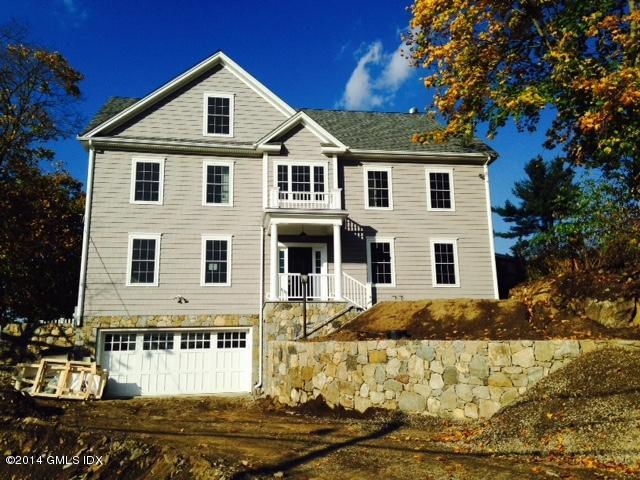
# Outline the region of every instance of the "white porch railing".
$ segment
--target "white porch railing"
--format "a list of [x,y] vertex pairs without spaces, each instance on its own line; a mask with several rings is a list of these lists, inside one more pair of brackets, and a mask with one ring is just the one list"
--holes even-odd
[[343,272],[342,290],[342,294],[344,298],[364,310],[369,309],[372,305],[372,288],[371,283],[363,283]]
[[309,274],[306,286],[302,283],[302,275],[294,273],[279,273],[279,287],[278,291],[280,300],[298,300],[303,299],[304,293],[306,288],[306,298],[309,300],[330,300],[335,298],[335,276],[332,274]]
[[341,189],[337,189],[330,192],[304,192],[282,191],[278,187],[270,188],[269,208],[298,209],[341,209]]

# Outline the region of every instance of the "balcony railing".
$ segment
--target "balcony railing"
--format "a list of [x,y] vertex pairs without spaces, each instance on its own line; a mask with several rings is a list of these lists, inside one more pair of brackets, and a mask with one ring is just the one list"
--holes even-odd
[[270,189],[269,208],[292,209],[341,209],[341,189],[337,189],[330,192],[304,192],[282,191],[277,187]]
[[308,300],[329,300],[335,298],[335,278],[333,274],[309,274],[307,284],[302,284],[302,275],[295,273],[279,273],[279,299],[284,301],[289,300],[302,300],[306,289],[306,296]]

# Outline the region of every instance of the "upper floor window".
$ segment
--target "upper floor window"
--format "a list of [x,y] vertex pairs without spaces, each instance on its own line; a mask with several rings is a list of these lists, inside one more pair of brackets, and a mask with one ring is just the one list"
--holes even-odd
[[160,240],[161,236],[158,234],[129,234],[129,240],[127,274],[127,285],[132,286],[137,285],[158,286],[158,276],[160,249]]
[[432,239],[431,243],[432,283],[434,287],[459,287],[459,282],[458,262],[457,253],[457,240],[453,239]]
[[222,235],[202,235],[202,264],[201,285],[206,286],[210,285],[227,286],[231,285],[230,275],[231,257],[231,237]]
[[132,163],[130,203],[151,204],[162,204],[163,200],[164,158],[146,157],[133,157]]
[[233,162],[205,161],[203,165],[203,205],[212,205],[231,206],[233,203]]
[[394,247],[394,240],[375,237],[368,237],[366,241],[367,249],[368,277],[368,281],[378,286],[395,286],[395,270]]
[[320,164],[316,165],[312,164],[276,163],[276,172],[275,181],[280,192],[280,199],[285,199],[299,201],[315,201],[322,200],[322,195],[315,195],[326,192],[326,164]]
[[444,170],[426,169],[427,185],[427,201],[429,210],[455,210],[453,183],[453,170]]
[[393,209],[392,180],[392,172],[390,167],[365,167],[364,171],[365,179],[365,208],[370,209]]
[[214,93],[210,92],[204,94],[204,129],[203,134],[209,136],[233,137],[234,98],[233,94],[223,93]]

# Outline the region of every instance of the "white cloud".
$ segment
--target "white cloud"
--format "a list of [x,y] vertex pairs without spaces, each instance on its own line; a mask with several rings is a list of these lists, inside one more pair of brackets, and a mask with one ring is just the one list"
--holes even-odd
[[405,81],[410,77],[412,70],[408,60],[402,56],[402,46],[392,53],[385,53],[381,41],[375,41],[367,47],[365,51],[359,59],[356,66],[347,82],[342,98],[338,105],[350,110],[366,110],[392,103],[396,93]]

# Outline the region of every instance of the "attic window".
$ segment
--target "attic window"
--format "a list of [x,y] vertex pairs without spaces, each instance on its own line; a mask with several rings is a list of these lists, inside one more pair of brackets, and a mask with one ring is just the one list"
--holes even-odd
[[204,100],[204,120],[203,135],[210,136],[233,137],[233,121],[234,97],[232,94],[220,93],[205,93]]

